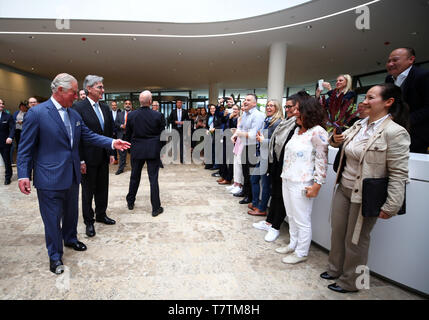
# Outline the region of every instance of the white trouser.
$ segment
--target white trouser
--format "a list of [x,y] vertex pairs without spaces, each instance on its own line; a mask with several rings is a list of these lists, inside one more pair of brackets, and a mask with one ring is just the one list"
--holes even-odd
[[244,179],[242,171],[241,158],[241,156],[239,155],[235,155],[234,153],[233,172],[233,177],[234,183],[244,184]]
[[314,182],[291,182],[293,181],[283,179],[282,184],[283,198],[286,211],[288,217],[290,238],[290,248],[295,250],[296,255],[300,257],[304,257],[308,255],[312,237],[311,218],[312,207],[314,198],[307,198],[303,193],[306,187],[311,186]]

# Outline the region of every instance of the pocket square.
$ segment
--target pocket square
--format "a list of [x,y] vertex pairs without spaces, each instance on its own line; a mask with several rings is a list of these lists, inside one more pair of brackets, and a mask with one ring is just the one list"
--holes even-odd
[[80,121],[77,121],[76,124],[76,126],[80,126]]

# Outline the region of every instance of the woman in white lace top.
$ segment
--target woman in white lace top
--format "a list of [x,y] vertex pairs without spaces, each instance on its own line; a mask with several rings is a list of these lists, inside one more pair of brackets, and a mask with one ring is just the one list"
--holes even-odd
[[289,224],[290,242],[287,247],[275,249],[280,253],[288,253],[289,255],[284,258],[282,262],[291,264],[306,261],[311,241],[312,232],[311,227],[311,216],[313,201],[317,196],[321,186],[325,182],[327,170],[328,134],[323,127],[326,122],[326,116],[322,108],[315,98],[309,98],[301,103],[295,112],[296,122],[298,126],[295,130],[294,134],[286,146],[285,151],[283,169],[281,176],[282,180],[283,197]]

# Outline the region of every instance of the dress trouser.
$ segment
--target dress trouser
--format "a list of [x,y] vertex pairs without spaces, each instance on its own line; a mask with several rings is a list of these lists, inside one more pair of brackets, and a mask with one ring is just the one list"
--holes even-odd
[[94,223],[94,211],[92,207],[92,201],[95,200],[95,212],[96,218],[100,219],[106,216],[106,211],[108,203],[109,168],[109,165],[106,161],[101,164],[96,166],[87,165],[87,173],[82,175],[81,183],[82,187],[82,207],[84,222],[86,225]]
[[122,151],[118,150],[119,154],[119,164],[118,171],[123,171],[125,168],[126,164],[127,150]]
[[282,186],[283,192],[283,196],[286,212],[288,217],[290,238],[289,247],[295,250],[296,255],[300,257],[304,257],[308,255],[309,250],[311,243],[312,236],[311,215],[314,198],[307,198],[303,193],[306,187],[311,186],[314,182],[293,182],[289,180],[283,180]]
[[244,180],[242,172],[241,157],[241,155],[235,155],[234,153],[233,175],[233,177],[234,183],[243,184]]
[[254,167],[254,163],[253,166],[250,161],[249,152],[254,146],[250,148],[248,147],[250,146],[244,146],[242,151],[241,158],[242,167],[243,179],[243,190],[244,196],[248,198],[252,201],[252,192],[250,176],[250,169]]
[[355,226],[360,210],[361,203],[350,203],[352,190],[346,188],[340,184],[335,193],[332,210],[331,223],[332,232],[331,235],[331,248],[328,261],[328,274],[334,277],[340,277],[336,282],[343,289],[352,291],[357,290],[356,285],[356,280],[362,273],[356,273],[356,268],[360,265],[366,265],[367,263],[370,240],[370,233],[374,226],[378,218],[364,218],[363,226],[361,231],[358,245],[352,244],[352,238]]
[[159,209],[161,205],[160,201],[159,192],[158,175],[159,171],[160,159],[135,159],[131,158],[131,167],[132,167],[129,187],[129,191],[126,197],[127,203],[134,204],[138,190],[141,178],[141,171],[146,161],[147,163],[147,170],[149,178],[150,183],[151,203],[153,212]]
[[275,162],[273,165],[274,169],[270,172],[271,180],[271,201],[270,206],[267,217],[266,222],[271,223],[273,228],[279,231],[281,226],[286,216],[285,206],[284,204],[282,192],[282,179],[280,176],[282,168],[282,164]]
[[5,145],[4,147],[0,147],[0,153],[3,159],[3,160],[5,167],[5,180],[10,180],[12,176],[12,172],[11,159],[10,155],[11,145]]
[[45,239],[49,257],[53,260],[61,260],[63,253],[63,243],[70,244],[77,242],[78,205],[79,187],[78,183],[73,183],[69,189],[65,190],[49,190],[37,189],[38,200],[45,231]]

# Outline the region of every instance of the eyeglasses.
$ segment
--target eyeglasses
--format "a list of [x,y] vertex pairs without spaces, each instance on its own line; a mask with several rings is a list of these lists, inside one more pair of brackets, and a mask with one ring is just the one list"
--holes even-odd
[[275,107],[275,105],[273,104],[268,104],[265,106],[270,107]]
[[100,90],[105,88],[103,87],[105,86],[100,85],[95,87],[96,89],[100,89]]
[[294,106],[285,105],[284,108],[287,109],[291,108]]

